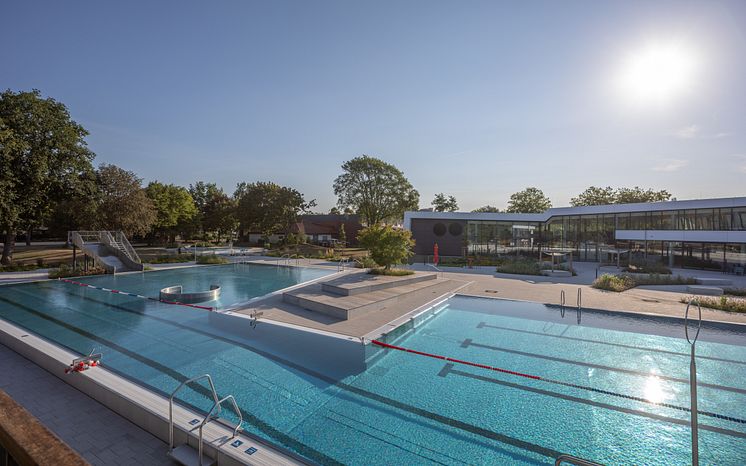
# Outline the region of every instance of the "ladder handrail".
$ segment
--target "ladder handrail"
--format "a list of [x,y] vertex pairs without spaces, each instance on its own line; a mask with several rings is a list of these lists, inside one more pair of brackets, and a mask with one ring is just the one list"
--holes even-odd
[[[684,323],[686,340],[690,345],[690,413],[692,463],[693,466],[699,466],[698,435],[698,407],[697,384],[695,347],[701,329],[702,321],[701,306],[697,298],[691,298],[687,304],[685,312],[685,319]],[[693,303],[697,305],[698,309],[698,324],[696,333],[691,340],[688,330],[689,312],[690,307]]]
[[281,256],[277,259],[277,263],[276,264],[278,268],[280,264],[280,262],[282,259],[286,259],[285,265],[289,265],[290,258],[291,254],[288,253]]
[[577,291],[577,309],[580,310],[582,306],[582,288],[579,287]]
[[217,405],[220,413],[219,400],[211,376],[208,374],[203,374],[182,382],[171,394],[169,398],[169,452],[173,451],[174,447],[174,434],[173,407],[175,395],[185,386],[202,379],[207,379],[214,401]]
[[228,400],[230,400],[234,409],[238,416],[239,421],[234,430],[231,438],[234,438],[242,428],[243,417],[239,408],[233,395],[227,395],[227,396],[215,402],[199,426],[199,433],[198,456],[200,466],[202,465],[203,451],[203,427],[211,420],[211,416],[216,407],[220,410],[222,403]]
[[563,463],[569,463],[578,466],[603,466],[599,463],[598,463],[568,454],[563,454],[556,458],[555,462],[555,466],[559,466]]
[[346,264],[350,263],[349,262],[349,258],[347,257],[343,257],[338,263],[338,272],[347,270],[346,269]]

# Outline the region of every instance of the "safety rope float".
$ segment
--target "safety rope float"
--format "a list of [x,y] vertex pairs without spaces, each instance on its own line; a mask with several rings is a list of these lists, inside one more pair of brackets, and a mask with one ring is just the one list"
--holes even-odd
[[173,301],[164,300],[118,290],[105,288],[83,283],[68,279],[60,278],[57,280],[64,282],[101,291],[103,291],[149,300],[159,302],[166,304],[185,306],[204,310],[213,311],[213,307],[204,306]]
[[[616,397],[645,403],[686,412],[692,412],[690,408],[662,402],[656,402],[640,397],[618,393],[610,391],[582,385],[547,378],[496,367],[484,364],[467,361],[435,354],[419,351],[382,342],[377,340],[371,340],[372,344],[385,348],[409,353],[431,358],[493,371],[561,386],[584,390]],[[734,422],[741,424],[746,424],[746,419],[743,419],[707,411],[697,411],[701,415]]]

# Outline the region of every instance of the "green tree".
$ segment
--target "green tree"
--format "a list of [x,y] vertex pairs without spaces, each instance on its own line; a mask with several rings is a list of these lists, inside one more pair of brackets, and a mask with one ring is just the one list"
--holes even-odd
[[497,213],[501,211],[496,207],[490,205],[486,205],[479,208],[472,210],[473,213]]
[[355,211],[360,214],[364,223],[372,225],[389,220],[397,220],[403,218],[404,211],[411,210],[417,210],[419,203],[419,194],[405,177],[403,173],[394,166],[376,158],[364,155],[347,161],[342,165],[343,173],[336,178],[333,186],[334,192],[338,197],[338,205],[340,209]]
[[50,98],[43,98],[38,90],[17,93],[6,89],[0,96],[0,231],[4,232],[4,246],[0,264],[10,264],[15,246],[15,236],[19,230],[27,230],[41,223],[49,214],[55,202],[60,200],[70,191],[76,189],[81,179],[91,172],[94,154],[88,149],[84,138],[89,133],[72,119],[65,105]]
[[237,206],[237,217],[242,231],[246,230],[259,232],[266,238],[274,234],[289,233],[291,226],[297,222],[298,214],[307,212],[316,205],[316,200],[306,201],[301,193],[292,188],[286,187],[270,182],[257,182],[252,184],[240,183],[236,190]]
[[665,190],[656,191],[652,189],[643,189],[639,187],[635,187],[633,188],[618,188],[616,192],[616,203],[620,204],[635,203],[659,202],[668,200],[671,198],[671,194]]
[[591,186],[576,197],[572,198],[570,202],[571,206],[583,206],[606,205],[616,203],[616,194],[613,188],[609,187],[603,188]]
[[98,228],[113,230],[121,230],[128,235],[144,235],[150,231],[156,219],[156,210],[152,201],[146,195],[142,185],[142,181],[135,173],[110,164],[101,164],[96,172],[96,182],[99,194],[96,218]]
[[443,193],[437,193],[435,197],[431,204],[434,206],[434,211],[439,212],[454,212],[458,210],[458,206],[457,201],[455,197],[451,195],[446,197]]
[[168,243],[174,242],[178,233],[184,230],[189,224],[197,213],[197,209],[190,193],[183,187],[170,184],[164,184],[156,181],[148,184],[145,190],[147,196],[152,200],[156,210],[156,220],[153,226],[155,231],[156,235],[161,234],[165,236]]
[[392,264],[404,263],[407,259],[413,255],[412,249],[415,243],[411,236],[411,232],[407,230],[395,228],[385,225],[375,224],[360,231],[358,235],[358,240],[361,245],[369,251],[372,259],[377,263],[386,269],[390,269]]
[[602,188],[591,186],[582,193],[570,201],[572,206],[585,206],[653,202],[666,201],[670,199],[671,195],[668,191],[664,190],[657,191],[650,189],[643,189],[639,187],[629,188],[619,188],[615,189],[610,187]]
[[522,191],[512,194],[508,204],[507,212],[514,213],[541,213],[552,207],[551,202],[540,189],[533,187],[528,187]]
[[218,241],[224,236],[230,236],[238,228],[238,221],[236,217],[236,209],[237,205],[234,199],[227,195],[220,188],[208,198],[203,208],[201,216],[202,218],[202,228],[206,231],[212,231],[216,232]]

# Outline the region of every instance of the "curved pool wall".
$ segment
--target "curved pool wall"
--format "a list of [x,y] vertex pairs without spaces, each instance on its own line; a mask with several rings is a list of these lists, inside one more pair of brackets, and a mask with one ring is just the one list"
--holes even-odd
[[210,290],[206,291],[186,293],[183,293],[183,285],[177,285],[164,288],[160,290],[159,297],[160,301],[168,301],[189,304],[194,303],[198,303],[216,300],[219,298],[221,291],[221,285],[210,285]]

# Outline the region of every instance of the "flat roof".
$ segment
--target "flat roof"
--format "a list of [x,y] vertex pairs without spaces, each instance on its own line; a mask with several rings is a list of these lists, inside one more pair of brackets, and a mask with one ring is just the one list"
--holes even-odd
[[527,222],[545,222],[556,216],[606,214],[694,209],[742,207],[746,207],[746,197],[681,200],[644,203],[617,204],[575,207],[565,207],[551,208],[542,213],[511,213],[503,212],[495,213],[473,212],[443,212],[421,211],[409,211],[404,213],[405,227],[411,227],[411,219],[477,220],[492,221]]

